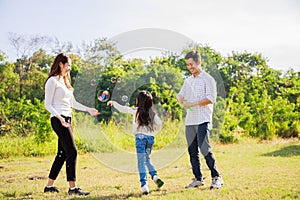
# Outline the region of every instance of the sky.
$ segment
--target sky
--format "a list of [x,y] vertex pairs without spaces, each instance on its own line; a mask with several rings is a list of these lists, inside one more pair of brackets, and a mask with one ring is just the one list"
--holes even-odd
[[8,55],[8,59],[13,61],[16,57],[16,52],[9,42],[9,33],[55,37],[62,42],[71,42],[76,46],[85,42],[89,43],[97,38],[112,38],[126,32],[145,28],[166,29],[183,35],[198,43],[209,46],[224,56],[230,55],[232,51],[239,52],[261,53],[268,60],[267,64],[274,69],[285,70],[292,68],[300,72],[300,1],[296,0],[183,0],[57,0],[0,0],[0,49]]

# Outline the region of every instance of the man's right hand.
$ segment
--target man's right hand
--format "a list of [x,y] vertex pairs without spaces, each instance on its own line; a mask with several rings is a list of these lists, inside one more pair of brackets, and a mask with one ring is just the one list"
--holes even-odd
[[176,98],[178,103],[183,103],[184,97],[182,96],[177,96]]

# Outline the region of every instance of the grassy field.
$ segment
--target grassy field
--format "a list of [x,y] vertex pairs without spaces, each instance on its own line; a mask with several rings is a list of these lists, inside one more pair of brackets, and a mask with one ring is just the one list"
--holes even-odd
[[[165,181],[165,185],[158,191],[153,182],[149,180],[150,195],[141,197],[140,192],[138,173],[127,173],[118,171],[106,166],[100,162],[91,153],[79,155],[77,172],[78,176],[78,186],[92,193],[86,197],[67,196],[68,186],[66,180],[65,167],[61,172],[55,184],[62,191],[58,194],[44,194],[43,189],[47,181],[47,177],[54,155],[42,157],[10,158],[0,160],[0,199],[116,199],[166,199],[170,200],[175,199],[300,199],[300,189],[299,185],[300,177],[300,140],[277,140],[266,142],[257,142],[253,140],[243,140],[238,144],[223,145],[219,144],[215,145],[214,152],[217,160],[217,164],[222,174],[225,184],[221,189],[215,190],[209,190],[210,181],[210,173],[205,164],[202,167],[205,178],[206,186],[193,189],[184,189],[184,186],[189,183],[192,176],[191,168],[189,163],[188,156],[186,152],[175,161],[162,169],[158,170],[160,177]],[[202,157],[201,158],[202,163],[205,163]]]

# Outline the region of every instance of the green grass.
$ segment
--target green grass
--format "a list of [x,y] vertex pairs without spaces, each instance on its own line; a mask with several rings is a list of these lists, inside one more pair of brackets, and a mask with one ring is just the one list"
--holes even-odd
[[42,156],[52,154],[56,152],[57,144],[57,139],[50,141],[52,142],[47,142],[43,144],[39,144],[35,142],[35,140],[33,136],[27,137],[15,137],[3,136],[5,137],[0,137],[0,159],[11,158],[11,157],[22,156],[28,157],[35,156]]
[[[300,140],[276,140],[265,142],[259,142],[252,140],[243,139],[237,144],[224,145],[216,144],[213,149],[216,157],[218,167],[222,174],[225,184],[221,189],[215,190],[209,190],[210,178],[210,173],[201,157],[203,173],[205,177],[206,186],[196,189],[184,189],[184,186],[189,183],[192,176],[191,168],[189,163],[188,156],[186,152],[176,160],[165,167],[158,170],[160,177],[165,181],[165,185],[158,191],[153,182],[149,180],[150,195],[146,197],[140,195],[139,179],[137,173],[127,173],[111,169],[115,166],[106,166],[99,161],[92,153],[82,154],[78,155],[78,164],[77,169],[78,181],[78,185],[86,190],[91,191],[91,195],[84,197],[76,197],[67,195],[68,186],[66,180],[65,168],[63,168],[55,184],[62,191],[58,194],[45,194],[42,192],[47,180],[47,176],[55,155],[48,155],[40,157],[13,157],[0,160],[0,199],[116,199],[166,199],[170,200],[177,199],[289,199],[300,199],[300,189],[299,185],[300,177],[300,150]],[[105,152],[105,154],[113,155],[114,153]],[[153,153],[153,159],[158,156]]]

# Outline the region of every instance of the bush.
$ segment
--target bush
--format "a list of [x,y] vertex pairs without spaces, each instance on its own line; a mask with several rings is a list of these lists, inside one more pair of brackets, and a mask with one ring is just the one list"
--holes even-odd
[[13,157],[22,157],[41,156],[55,154],[57,146],[57,140],[53,140],[49,142],[46,142],[42,144],[37,144],[35,139],[33,136],[21,137],[11,137],[7,135],[6,136],[2,136],[0,140],[0,159],[3,159]]
[[50,114],[49,114],[44,107],[43,102],[37,99],[34,99],[34,103],[30,100],[26,99],[26,97],[22,97],[24,98],[20,98],[16,101],[4,98],[4,99],[0,104],[0,108],[2,111],[0,114],[0,120],[1,124],[0,131],[0,136],[20,137],[34,136],[37,143],[43,143],[47,141],[51,141],[52,139],[51,133],[52,131],[49,118]]

